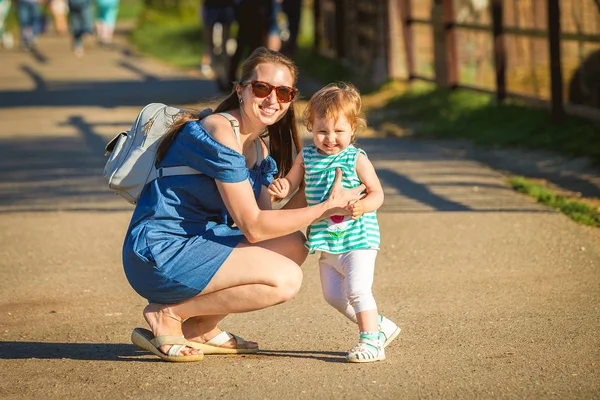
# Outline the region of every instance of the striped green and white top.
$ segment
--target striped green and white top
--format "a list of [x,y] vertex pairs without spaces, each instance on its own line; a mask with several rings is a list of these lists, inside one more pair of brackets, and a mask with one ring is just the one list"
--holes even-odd
[[[379,227],[375,211],[363,214],[358,220],[353,220],[347,216],[334,216],[311,224],[306,245],[310,252],[321,251],[336,254],[358,249],[379,249],[380,239]],[[336,155],[325,155],[318,153],[316,145],[307,145],[302,151],[304,161],[306,190],[306,200],[309,205],[319,204],[328,198],[329,191],[335,179],[336,167],[343,171],[342,184],[344,188],[352,188],[361,184],[356,171],[356,164],[359,153],[367,154],[363,150],[351,145]]]

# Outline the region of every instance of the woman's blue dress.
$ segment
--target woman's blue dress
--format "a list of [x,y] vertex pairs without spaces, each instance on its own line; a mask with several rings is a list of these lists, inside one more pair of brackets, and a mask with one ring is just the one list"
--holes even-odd
[[125,274],[133,289],[151,302],[166,304],[178,303],[196,296],[203,290],[233,250],[244,237],[240,230],[236,227],[218,191],[215,180],[231,183],[249,180],[257,200],[263,185],[268,186],[272,181],[277,169],[275,161],[269,156],[253,168],[247,169],[245,157],[236,151],[219,143],[196,120],[188,123],[178,135],[158,167],[186,165],[200,171],[201,175],[168,176],[156,179],[145,187],[135,208],[125,240],[122,254]]

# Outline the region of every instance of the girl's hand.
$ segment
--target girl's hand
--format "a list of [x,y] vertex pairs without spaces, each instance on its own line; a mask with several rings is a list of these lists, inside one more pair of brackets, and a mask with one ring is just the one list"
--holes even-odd
[[270,184],[268,188],[268,192],[270,195],[280,199],[284,199],[289,195],[290,187],[289,182],[284,178],[279,178],[281,179],[276,179]]
[[342,173],[342,169],[338,168],[336,170],[336,177],[329,193],[329,197],[326,201],[329,209],[336,208],[346,208],[349,204],[354,203],[360,199],[361,193],[365,190],[366,186],[362,184],[354,188],[349,189],[343,188],[341,183]]
[[354,220],[358,219],[363,215],[364,211],[364,206],[363,201],[359,200],[353,203],[352,203],[345,207],[348,212],[350,217]]

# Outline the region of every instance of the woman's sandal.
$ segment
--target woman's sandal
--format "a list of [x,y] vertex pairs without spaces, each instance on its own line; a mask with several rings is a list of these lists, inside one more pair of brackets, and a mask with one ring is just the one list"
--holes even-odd
[[383,348],[378,340],[373,340],[361,338],[359,343],[352,349],[347,353],[346,358],[347,362],[360,363],[364,363],[385,360],[385,353]]
[[[240,337],[225,331],[223,331],[205,343],[191,342],[195,345],[194,347],[202,350],[206,355],[217,354],[244,354],[257,353],[260,349],[257,347],[248,347],[248,342]],[[232,339],[233,337],[237,343],[235,348],[222,347],[222,345]]]
[[[149,351],[161,358],[162,360],[172,362],[193,362],[203,360],[204,356],[202,352],[198,354],[188,355],[181,355],[181,351],[186,347],[197,349],[201,350],[196,343],[188,341],[182,336],[163,336],[155,337],[151,331],[143,328],[135,328],[132,333],[131,338],[132,343],[141,349]],[[164,353],[158,348],[167,345],[172,345],[167,354]]]

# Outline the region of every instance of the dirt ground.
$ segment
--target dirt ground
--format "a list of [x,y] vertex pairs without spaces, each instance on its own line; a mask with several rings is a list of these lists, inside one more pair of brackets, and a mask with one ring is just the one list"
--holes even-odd
[[142,106],[150,102],[181,104],[210,102],[217,95],[216,86],[193,72],[177,70],[132,53],[121,41],[113,49],[94,49],[80,59],[73,58],[66,38],[43,37],[36,52],[0,52],[0,165],[5,172],[0,179],[0,397],[6,399],[202,398],[288,399],[511,398],[597,398],[600,394],[600,249],[595,233],[507,188],[502,174],[455,145],[395,138],[364,138],[361,143],[373,161],[385,190],[386,200],[378,215],[383,239],[376,269],[374,292],[380,311],[401,326],[402,334],[386,349],[386,361],[363,365],[344,363],[344,352],[355,344],[358,330],[327,305],[321,296],[315,255],[304,264],[304,282],[300,293],[288,303],[257,312],[229,316],[221,327],[260,343],[261,353],[249,356],[208,356],[200,363],[166,363],[130,344],[131,329],[144,324],[141,312],[146,302],[130,288],[121,268],[120,249],[133,207],[109,192],[102,176],[104,143],[121,129],[126,129]]

